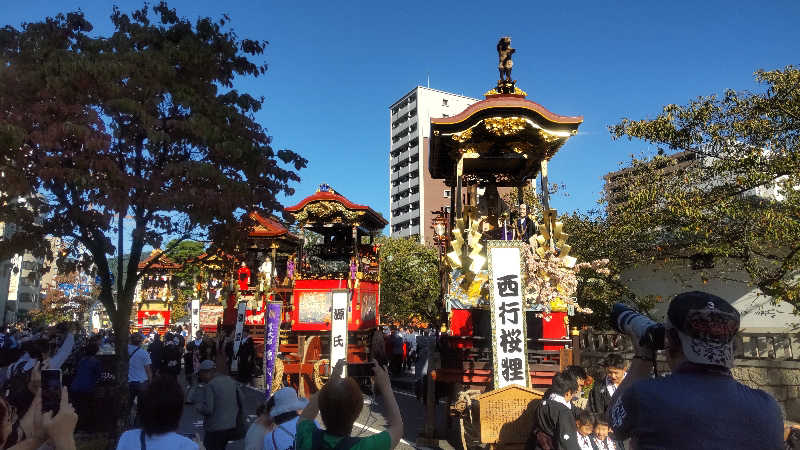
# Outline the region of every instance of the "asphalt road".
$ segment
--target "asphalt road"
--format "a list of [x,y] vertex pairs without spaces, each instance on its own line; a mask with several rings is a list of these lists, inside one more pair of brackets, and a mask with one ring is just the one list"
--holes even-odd
[[[422,431],[425,421],[424,405],[417,401],[413,393],[402,390],[399,383],[394,388],[395,395],[404,421],[404,437],[396,448],[405,450],[415,448],[415,444],[418,434]],[[386,423],[382,398],[365,397],[362,411],[355,424],[353,434],[359,436],[367,436],[384,430]],[[196,433],[202,437],[202,418],[191,405],[186,404],[184,410],[179,432],[184,434]],[[246,397],[244,406],[251,422],[255,417],[255,411],[258,405],[264,401],[264,393],[248,386],[245,390]],[[440,404],[437,409],[437,429],[441,430],[444,426],[444,407]],[[243,450],[243,441],[228,443],[227,450]],[[317,422],[322,423],[320,417]]]

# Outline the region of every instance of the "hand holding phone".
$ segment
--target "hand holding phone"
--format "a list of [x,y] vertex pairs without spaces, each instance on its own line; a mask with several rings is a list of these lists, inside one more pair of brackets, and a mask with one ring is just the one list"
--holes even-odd
[[61,370],[47,369],[41,371],[42,412],[44,413],[50,411],[55,415],[59,412],[60,402],[61,404],[62,387]]
[[78,417],[73,408],[69,403],[67,389],[63,388],[60,394],[58,413],[56,414],[49,412],[42,415],[42,426],[45,433],[56,446],[56,448],[61,449],[75,448],[74,439],[74,431],[77,423]]

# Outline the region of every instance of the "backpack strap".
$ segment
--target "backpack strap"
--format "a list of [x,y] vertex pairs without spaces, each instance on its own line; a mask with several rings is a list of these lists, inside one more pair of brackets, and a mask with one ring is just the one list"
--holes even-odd
[[349,436],[340,440],[334,448],[334,450],[344,450],[349,449],[356,445],[362,438]]
[[[316,428],[312,436],[312,450],[323,450],[330,447],[323,439],[325,432],[326,431]],[[341,439],[332,450],[344,450],[349,449],[356,445],[362,438],[348,436]]]
[[140,431],[140,440],[141,450],[147,450],[146,444],[145,441],[145,431],[146,430],[142,429]]
[[323,441],[324,431],[316,427],[312,435],[312,450],[323,450]]
[[137,347],[129,356],[129,362],[135,354],[141,349],[141,347]]

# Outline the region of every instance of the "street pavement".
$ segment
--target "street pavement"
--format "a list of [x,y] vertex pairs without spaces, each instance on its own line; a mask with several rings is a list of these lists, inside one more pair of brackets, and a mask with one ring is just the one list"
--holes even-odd
[[[417,448],[415,444],[418,435],[422,430],[426,420],[424,405],[416,399],[414,394],[410,391],[412,384],[411,377],[404,377],[400,379],[393,379],[393,388],[404,423],[404,437],[396,448],[404,450]],[[353,436],[368,436],[381,431],[385,429],[386,421],[384,414],[383,400],[379,397],[365,397],[364,407],[353,429]],[[186,404],[184,410],[179,430],[180,434],[192,434],[196,433],[202,437],[202,417],[196,411],[192,405]],[[250,421],[255,420],[255,410],[265,399],[263,391],[248,386],[243,392],[245,393],[245,409]],[[444,407],[440,404],[437,408],[437,430],[443,430],[445,421]],[[243,450],[243,441],[228,443],[227,450]],[[322,423],[319,416],[317,422]]]

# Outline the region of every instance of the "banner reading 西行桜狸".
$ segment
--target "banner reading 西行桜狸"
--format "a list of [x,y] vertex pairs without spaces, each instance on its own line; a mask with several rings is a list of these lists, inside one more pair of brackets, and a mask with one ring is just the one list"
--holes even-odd
[[[333,290],[331,294],[331,335],[330,368],[335,367],[338,361],[344,359],[346,364],[348,340],[347,323],[348,325],[348,302],[350,295],[350,290],[342,289],[344,290]],[[346,366],[342,373],[342,377],[346,377]]]
[[488,264],[491,287],[490,301],[492,334],[492,347],[494,358],[494,388],[499,389],[514,384],[529,387],[529,380],[525,324],[525,311],[523,306],[524,286],[522,281],[521,252],[520,241],[488,241]]
[[265,382],[264,382],[266,398],[269,399],[273,382],[275,359],[277,358],[279,339],[279,330],[281,319],[281,312],[282,302],[270,302],[266,304],[264,321],[265,325],[265,335],[264,366]]

